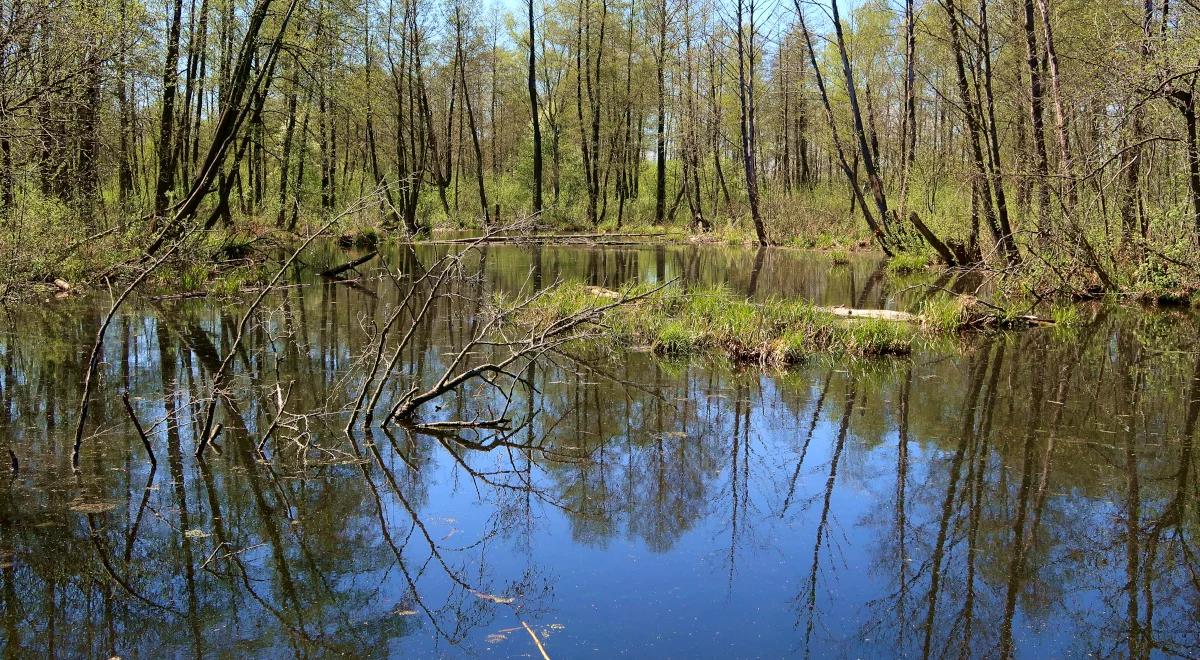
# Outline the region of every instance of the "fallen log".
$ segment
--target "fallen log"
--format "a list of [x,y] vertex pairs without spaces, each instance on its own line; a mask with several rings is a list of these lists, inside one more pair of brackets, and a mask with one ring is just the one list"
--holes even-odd
[[[1053,325],[1053,320],[1026,314],[1014,315],[999,307],[971,298],[964,301],[959,314],[958,329],[1006,329]],[[925,316],[902,311],[878,309],[858,309],[839,307],[815,307],[817,311],[848,319],[880,319],[901,322],[924,323],[930,320]]]
[[901,311],[878,309],[857,309],[838,306],[836,307],[814,307],[818,311],[844,318],[860,319],[882,319],[905,322],[919,322],[923,319],[918,315]]
[[656,233],[601,233],[579,234],[544,234],[502,235],[482,237],[425,241],[427,243],[436,244],[496,243],[515,242],[561,242],[580,241],[606,243],[604,239],[655,238],[667,235],[664,231]]

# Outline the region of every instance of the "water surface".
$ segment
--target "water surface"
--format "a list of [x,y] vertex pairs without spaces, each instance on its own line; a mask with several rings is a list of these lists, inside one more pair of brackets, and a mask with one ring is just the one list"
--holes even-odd
[[[817,360],[780,374],[739,369],[718,360],[665,361],[639,349],[600,355],[572,348],[525,366],[510,412],[522,421],[518,433],[417,433],[395,425],[345,435],[339,402],[356,392],[373,331],[445,246],[387,251],[396,281],[369,267],[356,283],[327,283],[300,272],[261,308],[234,359],[219,454],[193,457],[202,407],[248,300],[140,298],[120,315],[108,337],[79,475],[70,472],[70,453],[84,361],[107,302],[86,297],[3,311],[0,433],[19,470],[0,479],[0,640],[7,655],[87,657],[233,656],[539,656],[532,633],[551,657],[997,656],[1200,655],[1200,570],[1194,437],[1200,394],[1196,319],[1185,314],[1089,308],[1078,332],[1043,329],[921,350],[910,359],[856,362]],[[459,295],[438,302],[397,362],[408,380],[429,382],[482,320],[480,300],[573,277],[610,287],[634,280],[722,283],[753,297],[803,297],[823,304],[911,308],[922,294],[888,278],[871,258],[838,268],[819,255],[703,247],[541,248],[494,246],[470,262],[476,276],[454,284]],[[495,410],[496,393],[478,385],[440,402],[429,418],[466,419]],[[125,389],[156,450],[153,470],[120,398]],[[256,451],[277,413],[277,395],[290,389],[284,421]]]

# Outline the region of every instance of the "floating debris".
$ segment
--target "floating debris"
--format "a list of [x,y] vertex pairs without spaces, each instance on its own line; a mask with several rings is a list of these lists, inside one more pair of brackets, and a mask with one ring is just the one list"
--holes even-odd
[[78,513],[89,514],[96,514],[111,511],[117,508],[117,504],[109,501],[77,501],[70,506],[70,510]]
[[483,600],[497,604],[512,604],[515,600],[515,598],[499,596],[478,591],[471,590],[471,593],[482,600]]

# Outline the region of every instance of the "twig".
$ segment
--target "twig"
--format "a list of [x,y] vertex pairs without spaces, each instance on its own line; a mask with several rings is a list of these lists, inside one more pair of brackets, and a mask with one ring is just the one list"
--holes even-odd
[[277,382],[275,394],[277,411],[278,412],[257,446],[257,451],[261,455],[264,446],[271,435],[280,425],[284,412],[285,407],[290,397],[294,381],[289,383],[286,394],[283,393],[281,388]]

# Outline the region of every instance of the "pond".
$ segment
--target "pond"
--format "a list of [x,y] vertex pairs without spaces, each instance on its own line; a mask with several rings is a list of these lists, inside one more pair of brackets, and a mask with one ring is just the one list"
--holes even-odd
[[[507,391],[518,430],[419,432],[396,424],[346,432],[346,400],[362,389],[362,366],[379,327],[445,245],[387,249],[388,278],[373,261],[356,282],[335,283],[299,271],[265,300],[233,354],[218,413],[225,428],[213,451],[194,457],[206,401],[249,299],[136,298],[116,319],[107,336],[78,473],[70,469],[75,420],[88,353],[109,301],[96,295],[3,310],[1,434],[16,471],[0,478],[0,635],[6,655],[88,657],[235,656],[766,657],[1200,655],[1200,523],[1194,440],[1200,397],[1197,319],[1189,314],[1089,307],[1078,330],[1039,329],[923,348],[909,358],[866,361],[817,359],[782,373],[739,368],[714,358],[665,360],[637,347],[611,352],[568,346],[521,366],[520,386]],[[567,275],[612,288],[632,280],[722,283],[754,297],[802,297],[824,304],[912,308],[922,288],[890,279],[872,258],[837,267],[821,254],[690,246],[549,247],[493,246],[470,258],[470,273],[434,302],[397,358],[398,383],[383,390],[383,402],[435,377],[482,322],[483,302],[499,291],[531,290]],[[493,409],[497,393],[483,383],[437,401],[431,419],[472,419]],[[125,391],[158,459],[153,467],[121,398]]]

